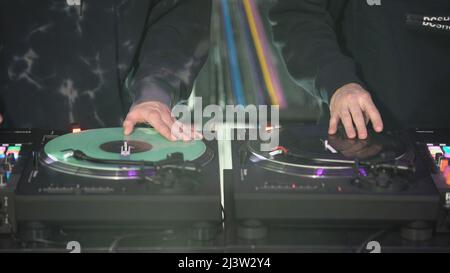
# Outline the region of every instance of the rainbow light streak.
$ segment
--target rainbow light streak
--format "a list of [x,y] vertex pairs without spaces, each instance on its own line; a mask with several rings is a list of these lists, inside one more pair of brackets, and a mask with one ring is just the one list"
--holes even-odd
[[278,74],[273,63],[271,52],[264,27],[258,10],[254,0],[243,0],[245,10],[253,39],[264,77],[269,94],[273,105],[279,105],[282,109],[287,107],[287,105],[281,86]]

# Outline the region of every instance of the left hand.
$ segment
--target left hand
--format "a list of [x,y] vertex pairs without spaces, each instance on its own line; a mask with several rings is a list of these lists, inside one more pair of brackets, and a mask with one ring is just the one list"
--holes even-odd
[[136,124],[143,123],[147,123],[157,130],[162,136],[171,141],[182,140],[186,142],[203,137],[199,133],[195,132],[193,127],[186,126],[175,120],[172,116],[170,109],[163,103],[155,101],[146,102],[133,106],[130,110],[123,124],[124,132],[125,135],[130,135],[133,131]]

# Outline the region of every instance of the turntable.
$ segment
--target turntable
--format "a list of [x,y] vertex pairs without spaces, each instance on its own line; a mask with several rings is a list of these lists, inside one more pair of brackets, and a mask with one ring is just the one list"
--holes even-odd
[[15,214],[19,225],[25,226],[31,223],[37,223],[54,226],[112,226],[136,226],[152,224],[175,224],[188,225],[199,222],[221,223],[221,214],[219,172],[216,143],[203,141],[181,142],[169,142],[151,128],[137,128],[131,136],[125,137],[121,128],[109,128],[69,133],[33,131],[34,139],[38,139],[32,153],[23,153],[23,168],[15,193]]
[[233,200],[235,207],[235,217],[239,220],[255,219],[264,221],[291,222],[310,224],[347,224],[383,222],[436,221],[439,209],[439,196],[433,183],[420,158],[416,157],[415,147],[408,134],[388,132],[381,134],[371,133],[366,140],[347,139],[344,132],[330,137],[325,128],[316,126],[290,125],[278,129],[280,136],[280,145],[269,151],[260,151],[261,143],[257,141],[236,142],[233,148]]

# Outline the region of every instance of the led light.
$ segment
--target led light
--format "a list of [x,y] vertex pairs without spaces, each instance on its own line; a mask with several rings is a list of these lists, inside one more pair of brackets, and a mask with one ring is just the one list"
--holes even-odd
[[6,154],[5,156],[6,150],[7,148],[4,146],[0,146],[0,158],[5,158]]
[[364,168],[360,168],[359,171],[360,176],[367,177],[368,175],[367,170]]
[[428,149],[430,153],[433,157],[434,159],[436,156],[436,154],[441,153],[443,153],[443,151],[440,146],[432,146],[428,147]]
[[450,146],[444,146],[443,148],[445,157],[448,158],[450,158]]
[[445,178],[448,179],[450,172],[450,166],[447,166],[443,172],[442,172]]
[[440,163],[440,171],[443,172],[447,169],[448,165],[448,159],[442,159]]
[[316,170],[316,175],[317,177],[321,177],[324,176],[325,172],[325,169],[321,168]]
[[81,128],[73,128],[72,131],[72,133],[78,133],[82,132]]
[[14,158],[17,159],[20,153],[21,149],[21,147],[19,146],[11,146],[7,148],[6,156],[7,156],[11,154],[13,154]]
[[443,173],[444,173],[444,176],[446,180],[447,185],[449,185],[450,187],[450,166],[447,166],[447,167]]

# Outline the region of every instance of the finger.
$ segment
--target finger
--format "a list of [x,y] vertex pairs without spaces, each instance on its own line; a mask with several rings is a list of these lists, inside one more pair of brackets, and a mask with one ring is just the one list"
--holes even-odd
[[137,123],[137,120],[132,117],[127,117],[123,124],[124,134],[124,135],[128,136],[129,135],[133,132],[134,128]]
[[177,121],[175,121],[172,125],[171,130],[171,134],[176,137],[177,140],[182,140],[182,126],[181,122]]
[[194,134],[194,139],[197,140],[202,140],[204,137],[202,133],[201,135],[201,133],[194,130],[193,132]]
[[174,134],[176,136],[177,140],[181,140],[182,141],[187,142],[191,140],[191,136],[188,132],[191,130],[190,127],[178,121],[176,121],[173,125],[172,130],[172,134]]
[[370,121],[370,118],[368,114],[366,114],[368,113],[364,111],[364,113],[363,111],[366,126],[366,128]]
[[368,115],[370,120],[372,123],[373,129],[377,132],[382,132],[384,128],[384,126],[381,115],[377,108],[376,107],[373,102],[369,102],[365,104],[363,104],[363,109],[367,114]]
[[367,130],[363,113],[359,105],[355,104],[351,104],[353,105],[350,105],[350,110],[352,118],[357,130],[358,138],[361,139],[366,139],[367,137]]
[[201,132],[197,131],[195,127],[196,126],[191,126],[191,135],[193,140],[202,140],[203,138],[203,134],[202,136]]
[[183,124],[182,129],[182,134],[183,138],[182,138],[184,142],[188,142],[194,139],[194,127],[189,124],[190,125]]
[[335,114],[332,114],[330,121],[329,128],[329,134],[331,135],[335,135],[337,132],[337,130],[339,122],[339,116]]
[[343,111],[340,116],[346,132],[348,138],[352,139],[356,137],[355,128],[354,129],[352,118],[349,112],[347,111]]
[[172,141],[176,141],[177,139],[171,133],[171,129],[165,124],[161,118],[161,117],[158,112],[153,111],[148,114],[146,118],[146,122],[148,123],[164,137],[169,140]]
[[164,111],[164,110],[160,112],[160,117],[161,119],[164,123],[166,127],[170,129],[170,133],[175,140],[179,139],[177,137],[177,136],[172,133],[173,129],[172,131],[175,121],[172,117],[170,112],[168,111]]

